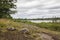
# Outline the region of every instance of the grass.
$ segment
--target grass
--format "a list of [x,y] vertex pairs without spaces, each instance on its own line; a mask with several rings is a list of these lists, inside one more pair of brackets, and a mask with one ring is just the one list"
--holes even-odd
[[[14,34],[16,36],[17,35],[23,36],[19,34],[20,30],[24,29],[25,28],[29,30],[29,34],[28,37],[30,37],[33,38],[34,40],[37,40],[39,38],[39,40],[41,40],[41,39],[39,35],[39,34],[44,32],[44,33],[47,33],[52,35],[59,35],[60,36],[60,32],[57,31],[53,31],[51,29],[49,29],[51,27],[52,29],[54,28],[54,29],[56,29],[53,27],[53,28],[51,27],[52,25],[54,26],[54,25],[57,25],[58,26],[59,24],[57,24],[55,23],[55,24],[54,23],[50,23],[48,24],[48,23],[39,23],[39,24],[33,23],[29,21],[24,21],[22,20],[23,21],[11,20],[11,19],[0,19],[0,32],[1,34],[0,35],[2,35],[2,36],[0,36],[0,39],[3,36],[3,38],[1,40],[5,38],[5,36],[4,35],[7,33],[8,35],[6,35],[8,37],[8,36],[10,37],[9,35],[13,35],[14,38]],[[11,28],[11,27],[14,27],[16,29],[16,31],[8,31],[7,28]],[[42,27],[40,28],[40,27]],[[45,29],[45,28],[47,28]],[[54,25],[53,25],[54,24]],[[48,29],[49,29],[49,30]],[[60,30],[60,29],[59,29]],[[59,37],[60,38],[60,37]],[[31,40],[31,39],[30,40]]]
[[[23,37],[23,38],[22,38],[23,40],[26,40],[24,39],[24,35],[23,34],[19,34],[20,31],[25,28],[29,30],[29,35],[27,35],[30,38],[29,40],[35,39],[35,37],[32,35],[38,33],[39,30],[37,30],[37,27],[34,26],[33,25],[26,24],[22,22],[16,22],[14,20],[11,20],[11,19],[0,19],[0,32],[1,34],[0,35],[2,35],[2,36],[0,36],[1,40],[4,40],[5,39],[5,40],[9,40],[5,38],[5,36],[8,37],[8,38],[11,37],[11,36],[15,38],[14,35],[17,36],[20,35],[21,37]],[[11,28],[11,27],[14,27],[16,29],[16,31],[8,31],[7,28]],[[10,37],[9,35],[11,35]],[[37,35],[35,35],[37,37]],[[26,39],[27,40],[28,38]],[[6,35],[6,34],[8,34]],[[13,35],[13,36],[12,36]],[[3,37],[2,36],[3,36]],[[2,37],[2,38],[1,38]],[[10,40],[10,39],[9,39]],[[11,39],[12,40],[12,39]],[[18,40],[18,39],[17,40]],[[21,39],[20,39],[21,40]]]
[[55,31],[59,31],[60,33],[60,23],[49,23],[51,22],[47,23],[41,22],[43,23],[38,23],[36,26],[43,28],[44,28]]
[[56,23],[50,22],[49,22],[45,23],[47,22],[35,23],[25,20],[15,20],[18,22],[26,23],[27,24],[34,25],[38,27],[47,29],[55,31],[59,31],[60,33],[60,23],[54,22]]
[[48,30],[60,32],[60,23],[54,22],[56,23],[50,22],[45,23],[47,22],[35,23],[34,23],[30,21],[24,20],[16,20],[17,22],[21,22],[27,24],[34,25],[41,28],[46,29],[50,29]]

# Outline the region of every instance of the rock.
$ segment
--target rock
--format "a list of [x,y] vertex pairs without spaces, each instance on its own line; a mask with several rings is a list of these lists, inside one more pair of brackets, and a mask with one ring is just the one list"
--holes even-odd
[[10,31],[14,31],[17,30],[13,27],[10,27],[6,29]]
[[43,33],[41,35],[41,39],[44,40],[55,40],[52,38],[53,37],[47,34]]
[[29,30],[26,28],[24,28],[19,31],[24,34],[29,34]]

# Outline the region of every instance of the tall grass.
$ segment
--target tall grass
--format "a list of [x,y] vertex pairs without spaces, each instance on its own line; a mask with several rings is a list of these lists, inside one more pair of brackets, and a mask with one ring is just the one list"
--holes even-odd
[[[32,40],[32,37],[34,40],[36,40],[37,38],[39,38],[39,40],[42,40],[40,39],[40,35],[39,35],[40,33],[45,32],[45,33],[48,33],[53,35],[60,35],[60,32],[57,32],[58,30],[55,31],[50,31],[54,29],[55,30],[55,28],[54,28],[56,24],[56,28],[58,26],[60,27],[60,23],[44,23],[44,22],[43,23],[33,23],[33,22],[27,21],[25,20],[25,21],[24,20],[20,20],[18,21],[18,20],[10,20],[10,19],[0,19],[0,40],[24,40],[24,39],[26,40]],[[26,36],[29,37],[25,39],[25,38],[23,34],[20,34],[20,32],[22,29],[27,28],[29,30],[29,35],[26,34]],[[14,27],[16,29],[15,31],[9,31],[9,30],[7,30],[7,28]],[[50,29],[50,30],[47,30],[47,29]],[[47,28],[45,29],[45,28]],[[21,38],[23,38],[21,39]],[[54,27],[53,26],[54,26]],[[53,28],[52,27],[53,27]],[[60,30],[60,29],[59,29]],[[30,38],[30,39],[29,39]]]
[[48,23],[44,22],[38,23],[34,23],[30,21],[24,20],[15,20],[15,21],[24,23],[34,25],[38,27],[47,29],[55,31],[59,31],[60,33],[60,23],[56,22],[46,22]]

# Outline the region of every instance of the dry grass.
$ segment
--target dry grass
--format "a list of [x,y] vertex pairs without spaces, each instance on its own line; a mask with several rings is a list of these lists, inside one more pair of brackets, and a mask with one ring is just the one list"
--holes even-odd
[[8,29],[6,28],[13,27],[17,29],[17,31],[19,31],[24,28],[27,28],[29,31],[30,35],[29,36],[36,39],[33,40],[37,40],[39,38],[39,40],[41,40],[39,37],[40,37],[39,34],[42,33],[46,33],[54,35],[60,35],[60,32],[53,31],[42,28],[41,28],[31,25],[19,22],[20,23],[16,22],[12,21],[14,20],[6,19],[0,19],[0,28],[2,32],[6,32],[9,31],[5,29]]

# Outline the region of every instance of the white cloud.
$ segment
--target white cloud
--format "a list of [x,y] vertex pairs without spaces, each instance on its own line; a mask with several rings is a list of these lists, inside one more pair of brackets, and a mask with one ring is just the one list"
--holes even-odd
[[59,16],[60,14],[60,0],[18,0],[17,5],[17,10],[18,12],[14,15],[12,16],[15,17],[20,18],[18,17],[23,18],[35,18],[44,17],[42,16],[47,17]]
[[21,2],[17,3],[17,7],[27,8],[34,7],[40,5],[40,2],[36,0],[34,1],[27,2],[23,2],[19,3]]

